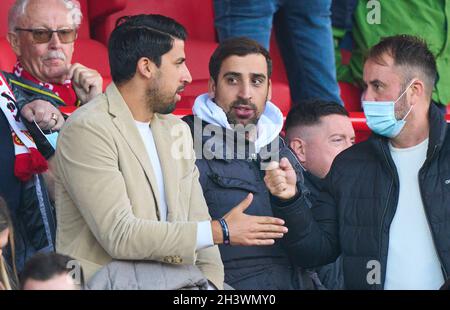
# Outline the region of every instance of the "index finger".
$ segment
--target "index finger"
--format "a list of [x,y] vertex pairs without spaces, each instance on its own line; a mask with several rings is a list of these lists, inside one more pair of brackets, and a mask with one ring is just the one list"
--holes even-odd
[[279,168],[279,163],[276,161],[272,161],[267,165],[265,170],[273,170]]
[[27,121],[32,122],[34,119],[34,115],[33,111],[31,107],[27,105],[25,105],[20,112],[22,117],[24,117]]
[[280,225],[284,225],[285,221],[279,218],[272,217],[268,216],[259,216],[257,222],[260,224],[267,224]]
[[288,232],[288,228],[284,226],[279,225],[267,224],[259,224],[258,226],[257,233],[263,233],[261,232],[269,233],[284,234]]
[[68,64],[67,67],[67,79],[68,79],[72,80],[75,70],[81,66],[79,63],[75,63],[73,64]]

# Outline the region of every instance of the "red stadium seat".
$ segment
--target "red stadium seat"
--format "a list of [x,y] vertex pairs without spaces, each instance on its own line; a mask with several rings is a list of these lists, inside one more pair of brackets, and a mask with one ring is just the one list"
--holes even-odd
[[364,141],[371,135],[371,131],[368,126],[367,126],[365,117],[363,112],[349,112],[349,116],[355,131],[356,138],[355,141],[357,143]]
[[[122,16],[149,13],[166,15],[173,18],[185,26],[188,32],[188,40],[186,43],[186,52],[187,64],[193,78],[193,83],[186,88],[181,101],[178,105],[178,109],[189,109],[198,95],[207,91],[207,85],[209,77],[208,67],[209,59],[217,44],[214,25],[214,16],[212,0],[167,0],[163,1],[157,0],[148,0],[144,1],[134,0],[128,0],[125,9],[116,13],[99,20],[93,21],[93,30],[96,39],[106,44],[110,34],[114,28],[116,20]],[[274,56],[273,94],[272,99],[286,115],[290,107],[290,93],[284,71],[284,67],[279,56]],[[272,46],[272,53],[276,55],[278,52],[277,48]]]
[[342,99],[344,102],[345,108],[350,112],[361,112],[362,110],[361,101],[361,97],[362,93],[361,89],[354,85],[349,83],[343,82],[339,82],[340,91],[340,95]]
[[[106,44],[110,34],[115,27],[116,20],[120,17],[126,15],[151,14],[159,14],[171,17],[185,26],[188,32],[190,39],[204,41],[215,41],[215,36],[212,0],[192,0],[188,1],[184,0],[144,0],[126,0],[126,7],[122,10],[98,20],[93,20],[92,28],[96,39]],[[95,6],[108,6],[111,1],[95,1]]]
[[88,0],[87,4],[88,8],[89,18],[91,25],[95,23],[104,19],[110,15],[125,8],[128,0]]
[[272,97],[273,101],[281,110],[285,116],[286,116],[290,109],[291,105],[291,101],[289,85],[283,61],[278,47],[276,41],[275,33],[273,31],[272,33],[270,45],[270,53],[272,60],[273,65],[272,82]]
[[0,39],[0,48],[1,52],[0,59],[0,70],[10,72],[16,62],[16,57],[7,40],[6,37],[1,36]]
[[[172,17],[185,26],[188,32],[188,39],[186,43],[186,53],[187,65],[190,70],[193,80],[192,84],[188,85],[182,96],[182,100],[178,104],[176,108],[185,112],[189,111],[198,95],[207,91],[207,87],[209,76],[208,65],[209,59],[217,45],[215,38],[212,1],[198,0],[187,1],[181,0],[167,0],[163,1],[155,0],[140,1],[136,0],[128,0],[126,6],[123,10],[100,19],[93,21],[93,30],[96,39],[106,44],[118,18],[125,15],[150,14],[159,14]],[[201,12],[201,18],[197,15]]]
[[[194,0],[189,1],[179,0],[164,0],[166,1],[152,0],[141,1],[135,0],[128,0],[124,9],[108,16],[93,21],[92,28],[96,39],[106,44],[118,18],[125,15],[150,14],[159,14],[172,17],[185,26],[188,32],[188,39],[186,43],[186,54],[187,64],[193,78],[192,84],[188,85],[182,96],[182,100],[177,106],[178,109],[190,109],[198,95],[207,91],[207,86],[209,77],[208,68],[209,59],[217,45],[215,38],[212,1]],[[103,5],[108,5],[109,2],[104,1]]]

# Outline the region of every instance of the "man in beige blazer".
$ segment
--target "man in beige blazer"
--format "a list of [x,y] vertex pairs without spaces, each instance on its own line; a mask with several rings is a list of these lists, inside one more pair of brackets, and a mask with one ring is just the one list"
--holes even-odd
[[80,261],[88,279],[100,268],[114,259],[127,260],[145,260],[197,266],[211,283],[218,288],[223,288],[224,271],[219,252],[215,244],[228,243],[232,245],[260,245],[273,244],[275,238],[281,238],[287,231],[282,220],[270,217],[249,216],[243,213],[253,199],[251,194],[223,217],[223,222],[211,221],[199,182],[190,132],[186,124],[171,114],[186,84],[192,81],[185,63],[184,44],[186,33],[183,27],[170,18],[157,15],[140,15],[121,19],[111,36],[109,46],[111,73],[114,81],[105,92],[75,112],[60,133],[56,155],[57,176],[56,191],[57,234],[56,243],[57,251],[73,257]]

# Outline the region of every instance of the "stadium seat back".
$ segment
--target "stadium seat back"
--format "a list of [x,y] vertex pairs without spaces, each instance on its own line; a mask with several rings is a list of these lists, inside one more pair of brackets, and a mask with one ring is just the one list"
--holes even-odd
[[100,21],[94,23],[93,27],[96,38],[103,43],[106,44],[118,18],[126,15],[149,14],[159,14],[171,17],[186,27],[190,39],[194,40],[215,41],[215,33],[212,1],[208,0],[162,0],[128,0],[124,9],[107,17]]

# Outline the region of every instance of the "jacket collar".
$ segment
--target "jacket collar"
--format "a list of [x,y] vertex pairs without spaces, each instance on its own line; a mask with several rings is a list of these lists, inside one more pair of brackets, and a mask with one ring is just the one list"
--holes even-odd
[[[283,116],[279,108],[271,102],[267,101],[263,112],[256,125],[257,137],[254,143],[255,153],[259,153],[259,151],[272,142],[278,136],[282,129],[283,125]],[[209,96],[208,94],[203,94],[196,98],[193,108],[192,107],[193,114],[209,124],[221,127],[229,130],[233,130],[232,126],[228,123],[227,117],[223,109],[218,106]]]
[[429,124],[430,128],[429,139],[429,145],[427,153],[427,158],[431,157],[435,148],[438,152],[442,146],[444,142],[447,130],[448,125],[443,114],[436,105],[432,102],[430,105],[429,114]]
[[[439,151],[445,139],[447,128],[447,124],[445,118],[443,114],[435,104],[431,101],[429,111],[429,125],[430,129],[429,136],[429,143],[427,153],[427,159],[432,157],[435,150]],[[383,136],[376,134],[372,134],[377,138],[385,142],[386,148],[388,143],[389,139]]]

